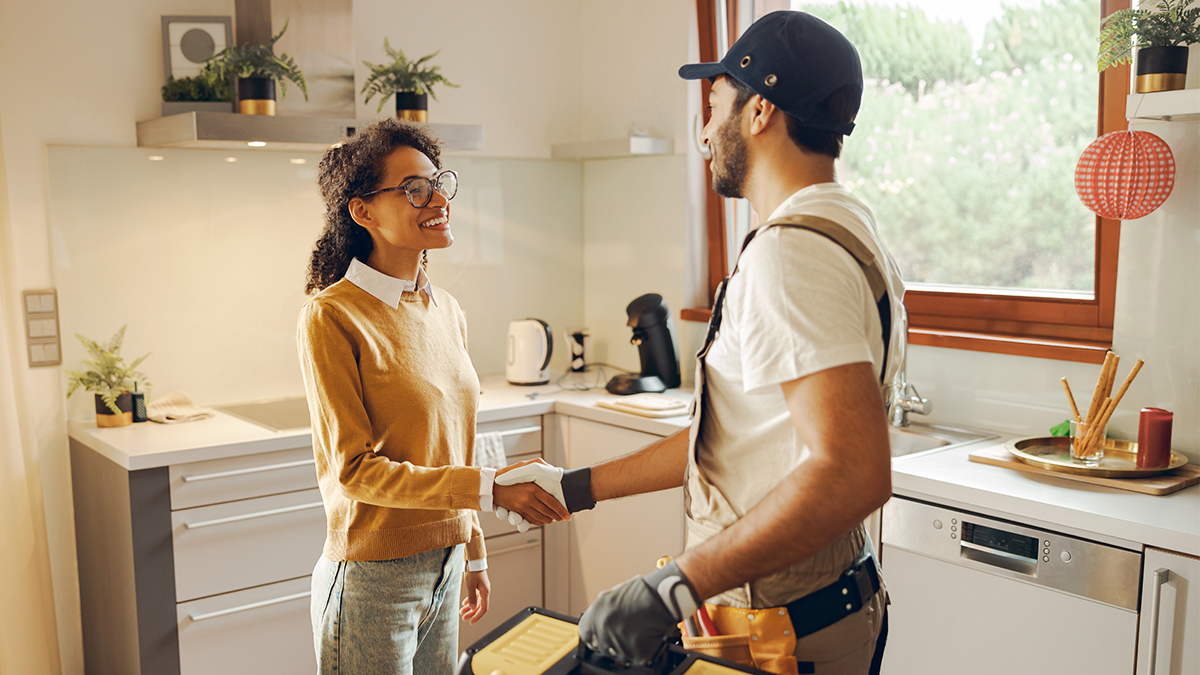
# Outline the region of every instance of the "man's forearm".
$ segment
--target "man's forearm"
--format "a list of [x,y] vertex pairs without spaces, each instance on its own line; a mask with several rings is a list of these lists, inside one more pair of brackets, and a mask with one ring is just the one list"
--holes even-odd
[[683,486],[686,473],[689,429],[684,428],[674,434],[627,455],[599,463],[591,467],[591,489],[595,502]]

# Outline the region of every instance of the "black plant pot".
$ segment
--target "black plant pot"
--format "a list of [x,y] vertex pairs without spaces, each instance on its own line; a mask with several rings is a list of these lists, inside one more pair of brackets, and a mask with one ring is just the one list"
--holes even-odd
[[428,95],[409,92],[397,92],[395,96],[396,100],[396,114],[398,118],[423,123],[428,121],[427,111],[428,107]]
[[1150,47],[1142,48],[1137,51],[1137,62],[1135,92],[1144,93],[1161,91],[1180,90],[1185,88],[1189,50],[1187,46],[1171,46],[1169,47]]
[[276,83],[272,78],[256,78],[237,79],[238,103],[238,112],[243,114],[276,115]]
[[132,395],[128,392],[123,392],[116,399],[117,406],[122,411],[119,415],[112,412],[100,394],[94,394],[97,427],[117,427],[130,425],[133,421],[133,406]]

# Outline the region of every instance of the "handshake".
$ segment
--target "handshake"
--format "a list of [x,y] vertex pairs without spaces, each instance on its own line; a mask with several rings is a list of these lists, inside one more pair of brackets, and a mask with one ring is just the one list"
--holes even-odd
[[531,525],[540,526],[553,522],[569,519],[571,513],[595,507],[590,484],[590,467],[568,471],[537,459],[498,469],[493,484],[493,503],[498,518],[507,520],[521,532],[526,532]]

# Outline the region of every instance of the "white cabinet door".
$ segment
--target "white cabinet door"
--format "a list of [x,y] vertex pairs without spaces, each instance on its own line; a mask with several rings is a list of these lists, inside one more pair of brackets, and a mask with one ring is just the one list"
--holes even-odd
[[[570,522],[569,559],[570,614],[580,615],[600,593],[634,576],[654,571],[657,559],[665,555],[674,557],[682,552],[684,544],[684,513],[682,488],[675,489],[604,502],[592,510],[574,514]],[[657,436],[573,417],[568,419],[567,448],[568,468],[579,468],[630,453],[661,439]]]
[[542,570],[543,562],[542,528],[534,528],[525,533],[515,533],[486,539],[489,566],[488,573],[491,589],[488,613],[474,625],[459,622],[459,653],[523,609],[530,606],[543,606]]
[[[1148,547],[1144,557],[1137,663],[1137,675],[1195,675],[1200,672],[1200,640],[1197,626],[1200,625],[1200,559]],[[1152,636],[1157,621],[1157,641]]]

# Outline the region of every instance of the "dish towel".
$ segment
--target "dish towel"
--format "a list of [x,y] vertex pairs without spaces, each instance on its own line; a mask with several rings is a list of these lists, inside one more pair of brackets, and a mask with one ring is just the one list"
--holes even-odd
[[187,422],[204,419],[214,415],[213,411],[198,406],[188,394],[182,391],[172,391],[148,403],[147,408],[147,418],[151,421],[159,423],[168,424]]
[[474,458],[476,466],[481,467],[504,468],[507,464],[506,455],[503,438],[500,432],[491,432],[489,433],[479,434],[475,437]]

